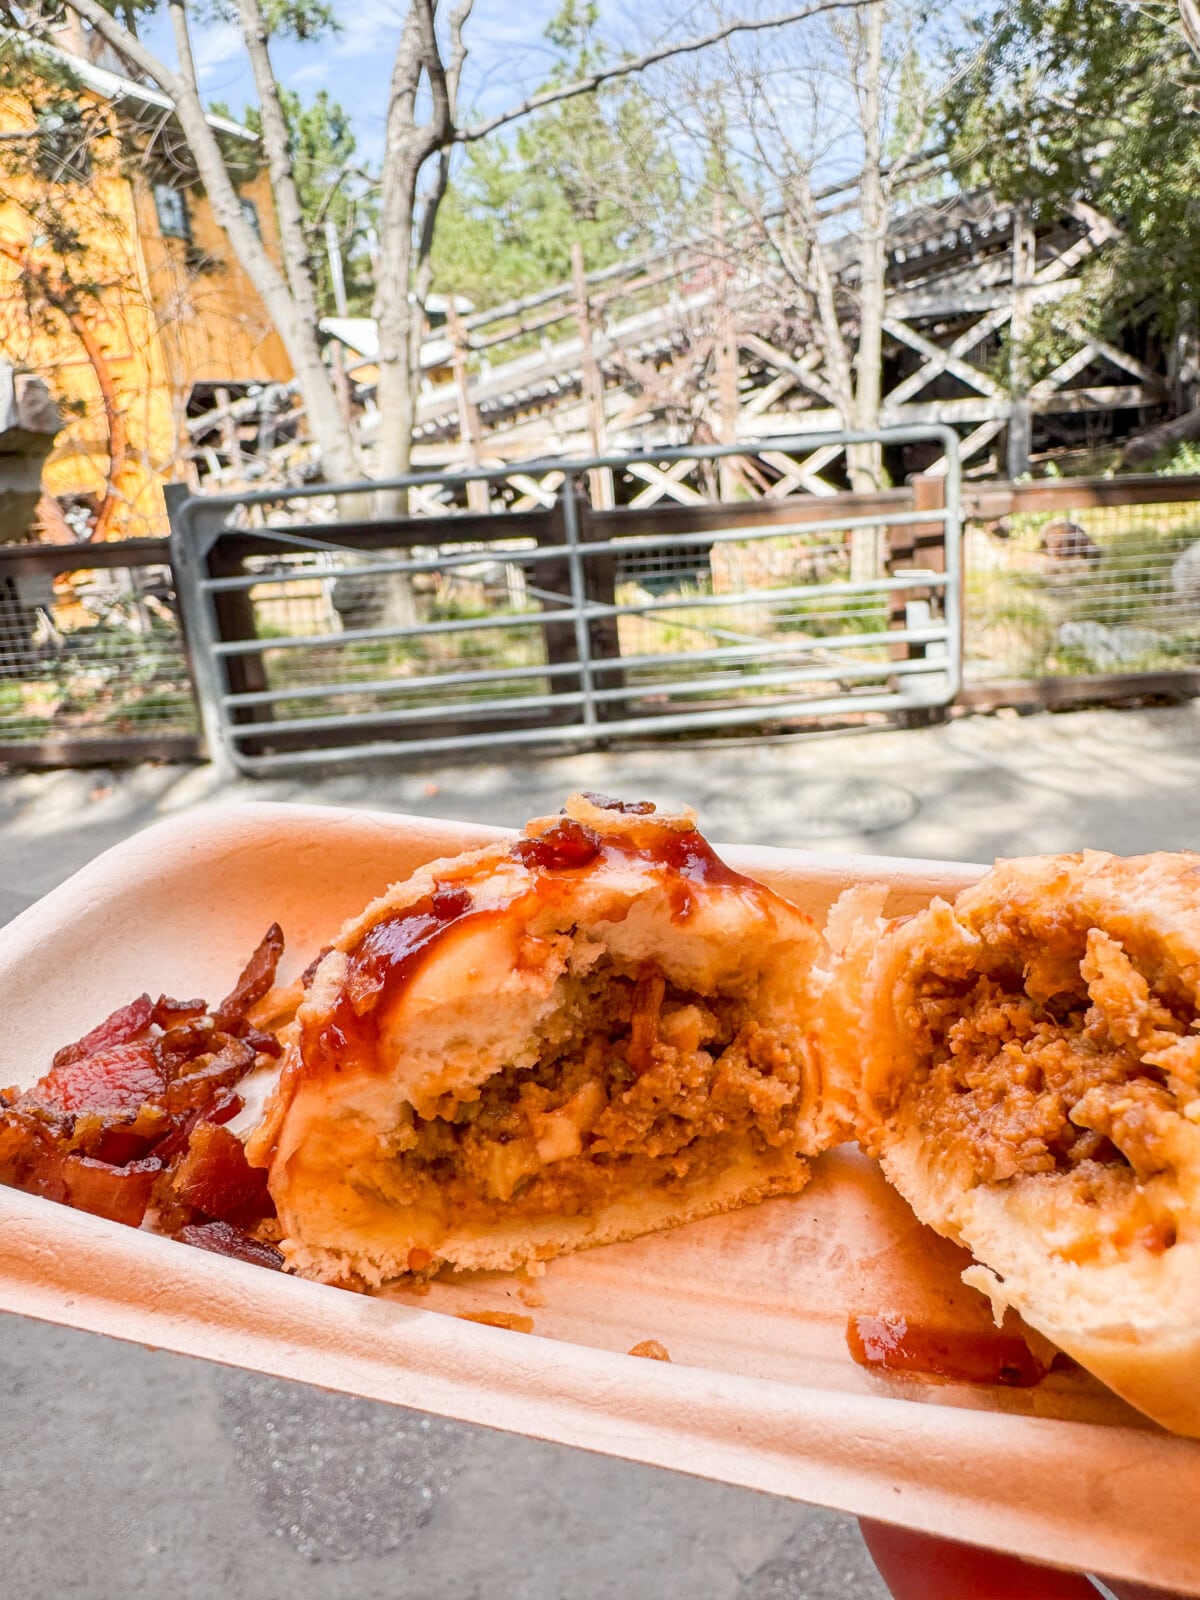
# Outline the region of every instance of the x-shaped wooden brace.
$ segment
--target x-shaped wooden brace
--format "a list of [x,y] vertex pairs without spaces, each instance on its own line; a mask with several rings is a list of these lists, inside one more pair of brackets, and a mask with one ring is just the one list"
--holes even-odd
[[553,470],[538,480],[522,472],[510,472],[504,480],[522,492],[522,498],[512,501],[510,512],[522,512],[539,508],[551,508],[555,502],[555,492],[564,481],[564,473]]
[[663,499],[672,499],[685,504],[704,504],[706,497],[682,481],[696,466],[695,460],[685,459],[675,462],[665,470],[648,462],[629,462],[625,469],[630,476],[644,481],[649,487],[630,500],[631,509],[652,505]]
[[761,459],[780,472],[781,476],[766,492],[765,498],[777,499],[788,498],[797,488],[818,496],[837,495],[837,489],[821,478],[819,473],[843,452],[844,447],[838,443],[820,447],[798,462],[792,457],[780,451],[760,451]]

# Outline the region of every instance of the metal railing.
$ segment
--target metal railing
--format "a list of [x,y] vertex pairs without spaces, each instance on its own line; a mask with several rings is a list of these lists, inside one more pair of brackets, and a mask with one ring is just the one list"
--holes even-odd
[[[727,446],[682,447],[649,454],[521,464],[526,509],[498,515],[470,508],[490,501],[473,487],[513,480],[514,467],[464,474],[417,474],[392,482],[196,498],[171,495],[172,551],[208,747],[247,774],[334,760],[563,743],[888,713],[949,704],[961,684],[958,443],[952,429],[930,426],[837,436],[841,444],[938,442],[948,457],[943,504],[919,510],[906,492],[862,498],[865,509],[851,513],[810,495],[770,502],[703,503],[693,487],[687,504],[610,510],[591,506],[586,487],[602,473],[609,484],[666,473],[677,486],[694,471],[715,486],[729,470],[768,451],[773,462],[831,443],[827,433]],[[362,497],[398,490],[448,515],[367,518]],[[889,571],[886,544],[919,551],[921,534],[940,559]],[[314,500],[327,516],[340,502],[357,516],[323,523],[303,514]]]

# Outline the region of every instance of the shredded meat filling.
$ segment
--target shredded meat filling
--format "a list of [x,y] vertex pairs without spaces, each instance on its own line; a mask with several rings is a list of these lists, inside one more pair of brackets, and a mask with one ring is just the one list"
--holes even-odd
[[636,979],[604,973],[578,1001],[569,1035],[548,1041],[537,1066],[494,1074],[472,1100],[447,1096],[434,1117],[413,1116],[395,1134],[384,1180],[390,1196],[408,1204],[434,1196],[457,1218],[493,1214],[498,1201],[527,1216],[580,1214],[643,1185],[694,1179],[727,1162],[751,1140],[757,1150],[799,1155],[797,1124],[806,1094],[801,1053],[751,1019],[742,1000],[702,998],[670,986],[660,973],[646,968]]
[[980,1181],[995,1182],[1026,1174],[1077,1170],[1084,1162],[1128,1166],[1140,1182],[1171,1166],[1171,1131],[1179,1116],[1176,1091],[1195,1074],[1197,1039],[1116,941],[1097,929],[1068,931],[1068,944],[1048,950],[1026,930],[1007,928],[1008,938],[989,938],[987,971],[961,970],[927,974],[920,981],[908,1019],[925,1039],[927,1067],[918,1094],[919,1116],[970,1161]]

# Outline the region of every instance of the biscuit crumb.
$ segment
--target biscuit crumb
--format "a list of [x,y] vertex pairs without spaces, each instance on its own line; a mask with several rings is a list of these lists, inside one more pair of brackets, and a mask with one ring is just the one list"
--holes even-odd
[[523,1333],[532,1333],[534,1329],[534,1318],[515,1313],[500,1311],[479,1311],[477,1312],[465,1312],[456,1314],[459,1320],[464,1320]]
[[659,1361],[670,1362],[671,1358],[665,1346],[660,1342],[654,1339],[646,1339],[637,1344],[629,1350],[628,1355]]

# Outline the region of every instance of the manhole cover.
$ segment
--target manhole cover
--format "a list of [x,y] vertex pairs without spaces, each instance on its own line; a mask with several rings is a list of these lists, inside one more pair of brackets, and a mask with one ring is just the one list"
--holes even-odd
[[786,826],[789,833],[807,838],[822,838],[883,831],[909,820],[918,809],[918,801],[909,791],[897,785],[864,778],[848,778],[802,784],[788,801]]

